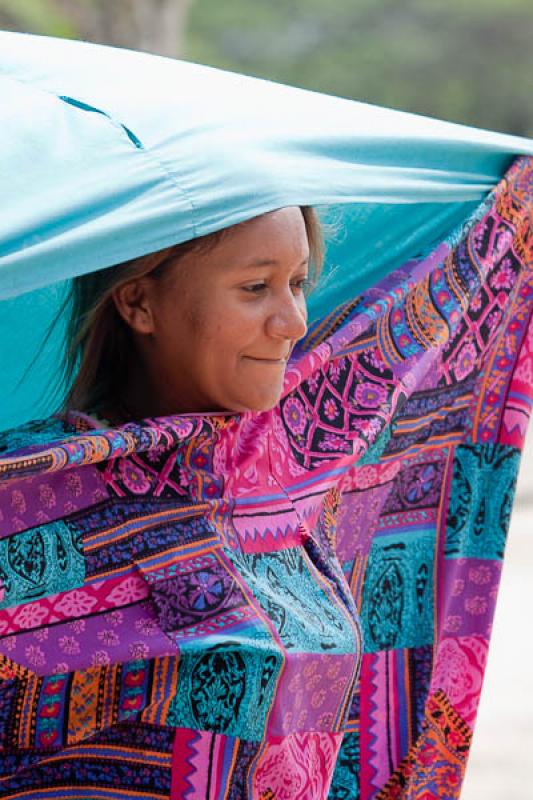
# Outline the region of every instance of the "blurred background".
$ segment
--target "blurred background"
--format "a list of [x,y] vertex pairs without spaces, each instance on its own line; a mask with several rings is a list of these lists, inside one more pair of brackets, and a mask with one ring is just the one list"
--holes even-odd
[[[533,137],[533,0],[393,0],[137,0],[0,0],[0,28],[100,42],[181,58],[328,93],[471,125]],[[533,655],[533,638],[530,625],[533,606],[533,431],[529,435],[522,462],[479,714],[462,800],[533,800],[529,765],[533,756],[533,689],[529,678]]]
[[2,28],[83,39],[151,51],[377,104],[526,136],[533,135],[533,3],[529,0],[393,0],[29,0],[0,0],[0,24]]

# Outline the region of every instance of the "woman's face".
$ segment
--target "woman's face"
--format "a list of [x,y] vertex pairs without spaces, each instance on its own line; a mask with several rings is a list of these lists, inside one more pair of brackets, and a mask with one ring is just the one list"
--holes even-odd
[[188,253],[159,278],[148,276],[125,284],[114,295],[118,310],[132,328],[139,351],[141,368],[133,371],[129,397],[134,407],[145,416],[189,412],[263,410],[273,407],[280,398],[287,359],[296,341],[305,336],[307,315],[304,288],[308,274],[309,248],[303,216],[298,207],[287,207],[273,211],[229,229],[226,236],[208,251]]

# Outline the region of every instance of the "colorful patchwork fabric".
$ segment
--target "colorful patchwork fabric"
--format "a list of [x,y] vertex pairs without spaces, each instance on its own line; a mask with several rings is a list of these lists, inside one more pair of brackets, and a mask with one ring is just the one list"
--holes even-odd
[[182,800],[423,800],[458,797],[474,727],[521,450],[533,397],[533,160],[522,157],[463,229],[424,260],[412,261],[314,325],[292,356],[280,405],[266,413],[168,416],[107,428],[77,411],[0,435],[0,798]]

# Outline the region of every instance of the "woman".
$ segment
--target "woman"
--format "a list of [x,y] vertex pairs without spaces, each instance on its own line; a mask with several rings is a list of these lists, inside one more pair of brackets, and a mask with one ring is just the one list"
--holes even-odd
[[[71,382],[64,414],[8,430],[0,439],[0,565],[3,590],[0,612],[2,797],[255,798],[259,800],[317,800],[357,797],[453,796],[459,791],[474,722],[529,396],[525,365],[530,356],[532,161],[519,158],[486,201],[446,236],[385,273],[306,328],[305,283],[321,263],[317,219],[306,205],[275,202],[266,176],[254,183],[256,214],[239,205],[237,225],[221,225],[215,183],[202,199],[206,172],[189,156],[187,131],[180,144],[189,191],[194,178],[200,206],[218,232],[91,275],[86,261],[76,267],[65,371]],[[142,139],[63,94],[52,106],[63,126],[72,106],[92,115],[84,130],[115,137],[116,157],[142,172]],[[72,209],[54,229],[66,249],[93,220],[95,204],[86,203],[84,221],[69,229]],[[328,173],[327,192],[352,192],[350,170],[338,161]],[[307,118],[299,147],[287,137],[288,172],[311,145]],[[436,179],[436,163],[421,176],[437,193],[450,188]],[[262,154],[270,176],[284,160],[273,158],[270,139]],[[318,137],[312,162],[320,172],[328,143]],[[119,247],[104,225],[105,263]],[[166,218],[171,181],[166,181],[158,218]],[[102,217],[111,228],[116,206],[108,202]],[[144,226],[119,222],[135,239]],[[372,209],[365,205],[357,219],[372,221]],[[47,257],[47,235],[35,245]],[[337,121],[352,124],[344,105]],[[235,205],[244,195],[235,178]],[[375,250],[388,241],[382,230]],[[201,114],[199,142],[207,128]]]
[[[269,499],[272,509],[258,542],[248,541],[246,504],[261,496],[274,476],[265,461],[277,451],[253,452],[246,439],[270,437],[271,410],[278,406],[291,353],[306,331],[306,292],[310,275],[318,273],[322,257],[320,224],[312,208],[286,207],[203,238],[73,281],[67,369],[75,376],[66,401],[67,429],[116,429],[132,420],[149,420],[144,432],[161,429],[164,440],[139,457],[110,462],[101,473],[98,501],[86,519],[88,537],[102,537],[102,500],[107,520],[118,512],[120,520],[151,521],[162,515],[182,521],[170,530],[154,525],[155,540],[131,538],[127,564],[113,548],[125,535],[97,550],[94,573],[79,539],[81,529],[69,530],[69,543],[54,531],[56,547],[70,563],[74,584],[79,584],[79,552],[83,551],[90,585],[140,571],[146,586],[135,586],[133,596],[121,594],[128,610],[126,618],[121,604],[104,614],[83,614],[79,590],[57,584],[60,607],[69,609],[62,625],[38,639],[40,647],[8,643],[7,653],[41,673],[51,673],[53,703],[44,711],[48,723],[58,709],[57,684],[69,672],[107,683],[122,657],[120,686],[130,679],[136,691],[130,709],[116,710],[114,728],[132,758],[132,774],[150,796],[186,796],[188,724],[224,735],[235,752],[245,750],[244,760],[218,776],[218,792],[242,796],[275,796],[275,775],[263,767],[249,790],[244,772],[267,720],[273,735],[271,749],[289,765],[285,732],[310,725],[318,732],[306,734],[316,754],[305,778],[291,777],[284,792],[323,796],[328,787],[341,737],[338,732],[357,679],[361,657],[359,617],[326,538],[321,551],[291,499]],[[100,750],[87,785],[86,760],[76,761],[76,778],[64,771],[71,754],[63,762],[18,772],[6,779],[6,797],[13,789],[51,783],[54,792],[75,791],[112,791],[105,776],[110,763]],[[184,734],[174,740],[173,767],[165,777],[148,769],[155,758],[151,746],[131,742],[132,728],[119,722],[139,714],[160,717],[162,703],[168,707],[159,721],[168,720]],[[212,436],[236,425],[241,433],[234,451],[225,452],[235,479],[247,468],[237,494],[246,512],[234,517],[240,529],[226,530],[229,497],[211,471],[226,471],[222,444]],[[100,723],[106,704],[99,692],[85,693],[83,720],[69,722],[69,742],[90,740],[94,749],[99,731],[112,732]],[[139,695],[141,655],[175,673],[158,702],[146,705]],[[12,550],[46,572],[46,558],[35,557],[35,532]],[[212,501],[207,530],[194,530],[198,515],[190,506],[204,496]],[[203,793],[214,778],[207,753],[200,752],[199,777]],[[182,437],[195,417],[197,427],[185,453],[167,434]],[[11,603],[22,598],[6,568],[2,575]],[[183,561],[187,539],[194,535],[202,554]],[[285,699],[274,695],[282,673],[285,677]],[[53,495],[63,488],[69,474],[47,488]],[[47,426],[31,430],[32,441],[42,441]],[[176,667],[185,696],[177,703]],[[131,779],[121,774],[120,791],[124,792]],[[328,518],[324,518],[324,535],[333,536]],[[77,703],[70,691],[67,716]],[[237,743],[244,735],[252,739],[248,745]]]
[[306,296],[312,264],[321,265],[321,233],[317,216],[311,208],[283,208],[221,231],[134,261],[125,265],[84,276],[74,281],[72,311],[68,373],[77,376],[67,401],[74,409],[103,411],[114,422],[188,412],[265,410],[277,404],[281,395],[285,368],[295,343],[306,334]]

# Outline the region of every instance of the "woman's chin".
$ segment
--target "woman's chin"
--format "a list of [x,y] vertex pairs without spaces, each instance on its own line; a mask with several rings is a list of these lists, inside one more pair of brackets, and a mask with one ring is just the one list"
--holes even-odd
[[274,393],[270,392],[263,395],[258,395],[243,397],[239,399],[239,401],[233,404],[230,410],[241,413],[244,412],[250,412],[257,413],[271,410],[278,404],[281,397],[281,391]]

